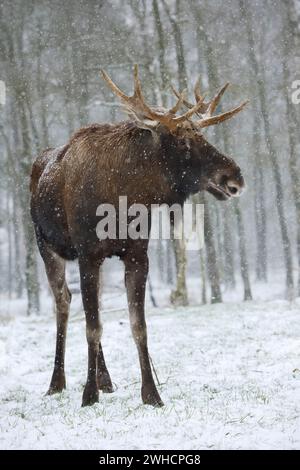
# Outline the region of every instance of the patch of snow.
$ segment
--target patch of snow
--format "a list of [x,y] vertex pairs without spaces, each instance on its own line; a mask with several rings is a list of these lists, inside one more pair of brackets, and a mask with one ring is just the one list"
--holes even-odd
[[91,407],[81,408],[81,397],[87,370],[87,352],[83,311],[72,308],[67,341],[66,366],[67,388],[61,395],[45,396],[52,372],[55,343],[55,321],[52,315],[33,317],[9,315],[0,317],[0,343],[1,351],[0,384],[0,448],[5,449],[270,449],[296,449],[300,447],[300,343],[299,300],[293,303],[278,301],[232,303],[174,309],[168,308],[148,310],[149,349],[161,384],[159,388],[165,407],[158,409],[143,405],[140,396],[140,374],[136,349],[130,331],[126,311],[107,312],[102,315],[104,324],[103,347],[108,368],[117,389],[112,395],[100,394],[100,403]]

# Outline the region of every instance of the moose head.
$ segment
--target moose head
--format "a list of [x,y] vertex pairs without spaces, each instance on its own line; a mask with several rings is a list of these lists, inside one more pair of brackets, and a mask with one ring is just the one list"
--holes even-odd
[[[138,74],[138,68],[135,64],[134,71],[134,92],[132,96],[127,96],[111,79],[105,71],[101,71],[103,77],[111,89],[121,100],[127,113],[139,128],[146,130],[150,133],[152,140],[149,145],[156,146],[163,158],[165,170],[170,179],[174,181],[174,186],[186,196],[205,189],[219,200],[226,200],[232,197],[238,197],[242,193],[245,183],[240,169],[233,159],[221,153],[205,139],[201,130],[209,126],[218,124],[229,119],[241,111],[249,101],[244,101],[239,106],[221,114],[213,115],[219,103],[222,96],[230,84],[225,84],[214,97],[211,101],[207,102],[201,94],[198,80],[194,88],[195,104],[188,102],[185,96],[186,90],[179,93],[172,87],[173,92],[177,98],[176,104],[171,108],[167,110],[165,108],[149,106],[144,99]],[[178,116],[178,111],[184,106],[188,109],[185,113]],[[192,119],[195,115],[197,119]]]

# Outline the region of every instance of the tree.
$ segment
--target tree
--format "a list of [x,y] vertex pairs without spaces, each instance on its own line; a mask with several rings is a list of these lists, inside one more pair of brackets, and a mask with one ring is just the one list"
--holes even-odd
[[294,294],[293,268],[290,238],[288,232],[283,203],[284,197],[283,185],[278,160],[276,149],[273,141],[274,139],[271,128],[267,103],[267,99],[265,89],[265,78],[263,70],[259,67],[255,52],[255,43],[253,33],[253,29],[251,21],[251,15],[246,0],[239,0],[240,10],[245,22],[246,30],[248,41],[248,47],[247,49],[249,58],[256,81],[259,98],[260,109],[263,121],[266,144],[274,177],[275,183],[276,197],[275,199],[281,233],[286,275],[286,295],[290,299]]

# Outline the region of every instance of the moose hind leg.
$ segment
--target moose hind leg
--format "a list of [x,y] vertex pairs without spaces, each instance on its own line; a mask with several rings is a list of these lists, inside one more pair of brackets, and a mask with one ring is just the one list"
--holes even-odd
[[146,283],[148,272],[148,259],[146,254],[139,260],[130,256],[124,259],[125,265],[125,281],[127,292],[131,328],[134,340],[136,344],[138,352],[141,370],[142,382],[141,392],[143,403],[158,407],[164,405],[160,397],[154,382],[149,357],[147,342],[147,332],[144,309]]
[[65,345],[70,304],[71,300],[71,294],[68,288],[65,277],[65,260],[63,259],[48,247],[46,243],[40,240],[38,241],[39,249],[44,262],[49,283],[55,299],[57,331],[56,340],[56,347],[54,367],[49,389],[47,394],[52,394],[61,392],[66,386],[64,366],[65,352]]

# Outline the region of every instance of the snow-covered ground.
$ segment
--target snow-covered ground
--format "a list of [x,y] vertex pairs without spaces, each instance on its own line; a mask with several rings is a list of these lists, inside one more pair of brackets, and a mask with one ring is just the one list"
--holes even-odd
[[292,304],[282,300],[239,303],[228,302],[224,304],[176,309],[147,309],[150,352],[161,384],[159,389],[166,406],[160,409],[142,405],[140,395],[140,380],[137,354],[130,332],[126,310],[103,313],[104,327],[103,345],[108,367],[117,389],[114,394],[100,396],[100,402],[92,407],[81,408],[81,396],[87,369],[87,352],[83,314],[80,308],[73,307],[69,326],[66,360],[67,390],[56,396],[44,396],[51,376],[55,341],[55,323],[50,314],[29,319],[22,315],[13,315],[0,315],[0,447],[6,449],[261,449],[300,449],[300,299]]

